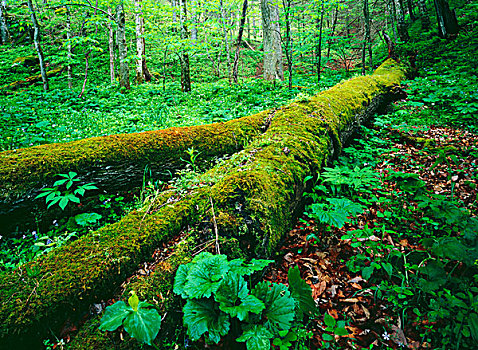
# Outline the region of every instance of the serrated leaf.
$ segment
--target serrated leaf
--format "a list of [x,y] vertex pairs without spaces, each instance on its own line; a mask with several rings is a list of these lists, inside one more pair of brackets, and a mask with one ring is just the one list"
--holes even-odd
[[252,325],[246,329],[240,337],[235,340],[241,342],[246,342],[247,350],[268,350],[271,348],[270,339],[274,336],[265,326],[261,325]]
[[265,309],[263,312],[267,320],[266,325],[274,334],[282,330],[289,330],[295,315],[294,308],[294,300],[291,296],[287,287],[281,284],[271,284],[266,281],[264,281],[257,284],[251,294],[255,296],[265,304]]
[[226,255],[213,255],[192,263],[192,266],[188,274],[188,280],[185,287],[188,293],[189,297],[194,298],[210,297],[214,293],[216,292],[219,287],[222,280],[227,273],[229,269]]
[[225,335],[229,332],[230,325],[229,316],[218,309],[217,305],[213,300],[207,299],[188,299],[186,304],[183,309],[184,313],[183,319],[185,324],[188,328],[188,333],[193,341],[198,340],[204,333],[208,332],[209,339],[217,344],[221,337]]
[[129,314],[134,311],[122,301],[119,301],[114,304],[110,306],[106,307],[105,313],[104,314],[100,321],[100,325],[99,329],[105,331],[113,331],[122,325],[124,320]]
[[189,264],[183,264],[179,266],[174,279],[173,292],[180,295],[183,299],[188,297],[188,293],[186,289],[185,288],[188,278],[188,274],[192,264],[188,263]]
[[314,314],[317,309],[314,301],[312,297],[312,293],[311,288],[300,276],[300,272],[298,266],[289,269],[288,274],[289,288],[292,296],[298,304],[298,310],[300,310],[300,318],[302,318],[302,313],[310,314]]
[[153,309],[144,309],[139,306],[138,310],[131,313],[126,317],[123,324],[125,329],[131,336],[139,341],[150,345],[157,335],[161,326],[161,318],[157,310]]

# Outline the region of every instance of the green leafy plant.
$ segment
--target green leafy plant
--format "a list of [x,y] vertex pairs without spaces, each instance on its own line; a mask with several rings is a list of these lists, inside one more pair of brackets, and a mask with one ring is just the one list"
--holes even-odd
[[314,203],[307,207],[306,215],[317,220],[322,223],[332,225],[341,228],[348,221],[348,217],[357,215],[363,211],[363,206],[346,198],[326,198],[327,203]]
[[119,301],[112,305],[107,307],[103,316],[101,319],[99,329],[105,331],[113,331],[122,326],[131,336],[139,341],[150,345],[154,345],[153,341],[156,337],[161,327],[161,317],[156,309],[147,309],[147,307],[152,307],[153,305],[140,300],[133,290],[128,300],[128,305],[123,301]]
[[313,315],[316,311],[314,301],[312,300],[310,287],[299,276],[298,267],[289,270],[289,287],[265,281],[257,283],[253,288],[246,280],[244,276],[251,276],[254,272],[262,270],[273,261],[253,259],[249,264],[242,259],[236,259],[228,261],[226,255],[214,255],[204,252],[195,257],[192,262],[179,267],[175,277],[173,292],[188,300],[183,309],[184,315],[183,319],[191,340],[196,341],[204,335],[206,340],[217,344],[222,337],[228,336],[238,342],[245,342],[248,350],[255,350],[270,349],[271,340],[287,333],[291,330],[295,321],[300,321],[304,314]]
[[[83,196],[87,190],[99,189],[92,183],[89,183],[81,185],[75,187],[74,184],[82,180],[76,178],[77,174],[76,172],[71,172],[71,171],[67,174],[59,174],[57,175],[64,178],[56,181],[51,188],[43,188],[41,193],[34,198],[36,199],[45,197],[46,203],[48,204],[47,209],[54,205],[58,203],[59,206],[63,211],[67,205],[71,202],[76,203],[80,203],[80,199],[79,196]],[[65,186],[65,190],[60,190],[60,186]]]

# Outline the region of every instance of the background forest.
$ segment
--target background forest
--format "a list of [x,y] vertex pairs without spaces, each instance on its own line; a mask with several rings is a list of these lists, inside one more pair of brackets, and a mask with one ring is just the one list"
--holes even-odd
[[[102,187],[99,180],[84,181],[79,168],[52,174],[54,181],[37,184],[28,213],[10,210],[10,185],[0,185],[0,325],[0,349],[20,348],[69,349],[204,348],[237,349],[475,349],[478,342],[478,189],[478,2],[462,0],[308,0],[213,0],[110,0],[0,0],[0,181],[7,176],[8,157],[27,148],[112,135],[221,123],[306,100],[348,79],[372,74],[388,57],[407,65],[408,79],[402,83],[401,98],[356,131],[351,142],[318,174],[304,178],[304,203],[299,220],[269,260],[251,260],[250,254],[238,253],[229,241],[218,234],[212,197],[210,223],[184,229],[180,235],[154,245],[124,277],[118,269],[119,281],[87,296],[88,306],[66,299],[58,301],[56,287],[39,286],[50,277],[50,264],[73,243],[96,236],[124,218],[148,211],[173,191],[183,197],[210,182],[208,171],[235,157],[228,153],[208,159],[203,149],[190,147],[175,156],[180,164],[159,177],[153,165],[143,167],[134,185],[111,189]],[[12,275],[35,286],[22,299],[11,287]],[[33,316],[27,312],[27,304],[44,305],[46,309],[62,305],[53,317],[44,310]],[[25,333],[23,315],[45,325],[35,325]],[[252,136],[238,140],[242,149],[255,144]],[[60,270],[57,275],[66,280],[79,271]],[[103,259],[122,261],[110,247]]]

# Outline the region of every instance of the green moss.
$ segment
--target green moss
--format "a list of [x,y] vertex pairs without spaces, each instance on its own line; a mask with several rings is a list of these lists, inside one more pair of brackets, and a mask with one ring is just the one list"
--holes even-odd
[[[116,224],[105,227],[20,268],[9,274],[0,274],[0,335],[9,341],[16,341],[15,334],[33,331],[46,332],[40,324],[54,324],[55,318],[60,322],[62,314],[111,294],[112,289],[134,271],[138,263],[148,258],[154,248],[186,227],[209,225],[211,231],[213,218],[210,200],[212,198],[220,236],[235,239],[245,255],[271,256],[282,239],[292,226],[302,209],[305,177],[317,173],[330,155],[333,148],[340,148],[341,135],[373,99],[389,93],[404,77],[403,69],[390,60],[371,76],[352,79],[314,97],[307,103],[302,101],[276,111],[268,130],[231,158],[200,177],[197,181],[205,186],[191,191],[186,195],[164,195],[147,216],[143,211],[133,212]],[[201,141],[213,148],[218,146],[217,129],[210,131],[214,138]],[[40,271],[35,277],[27,273],[28,269]],[[176,127],[167,133],[182,135]],[[161,293],[171,286],[163,281]],[[132,143],[138,145],[134,137],[122,134],[120,138],[132,137]],[[154,286],[145,283],[144,294]],[[143,152],[139,149],[132,157],[136,157]],[[129,157],[126,152],[121,157]],[[240,121],[236,126],[240,129]]]
[[0,200],[19,197],[30,189],[40,187],[56,174],[75,171],[81,174],[87,172],[90,167],[103,167],[123,163],[139,165],[154,164],[161,164],[166,165],[171,169],[181,163],[180,157],[184,157],[184,151],[191,147],[201,150],[200,158],[207,159],[211,157],[235,152],[240,149],[247,140],[260,132],[268,111],[224,123],[217,123],[208,125],[176,128],[138,133],[114,135],[85,139],[67,143],[43,145],[34,147],[0,152],[0,181],[3,185],[0,189]]

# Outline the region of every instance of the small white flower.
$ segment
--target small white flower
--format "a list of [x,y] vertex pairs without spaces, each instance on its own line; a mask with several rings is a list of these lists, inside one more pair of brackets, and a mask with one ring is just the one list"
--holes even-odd
[[382,335],[382,337],[386,340],[390,340],[390,335],[386,332],[385,331]]
[[0,235],[0,240],[4,237]]

